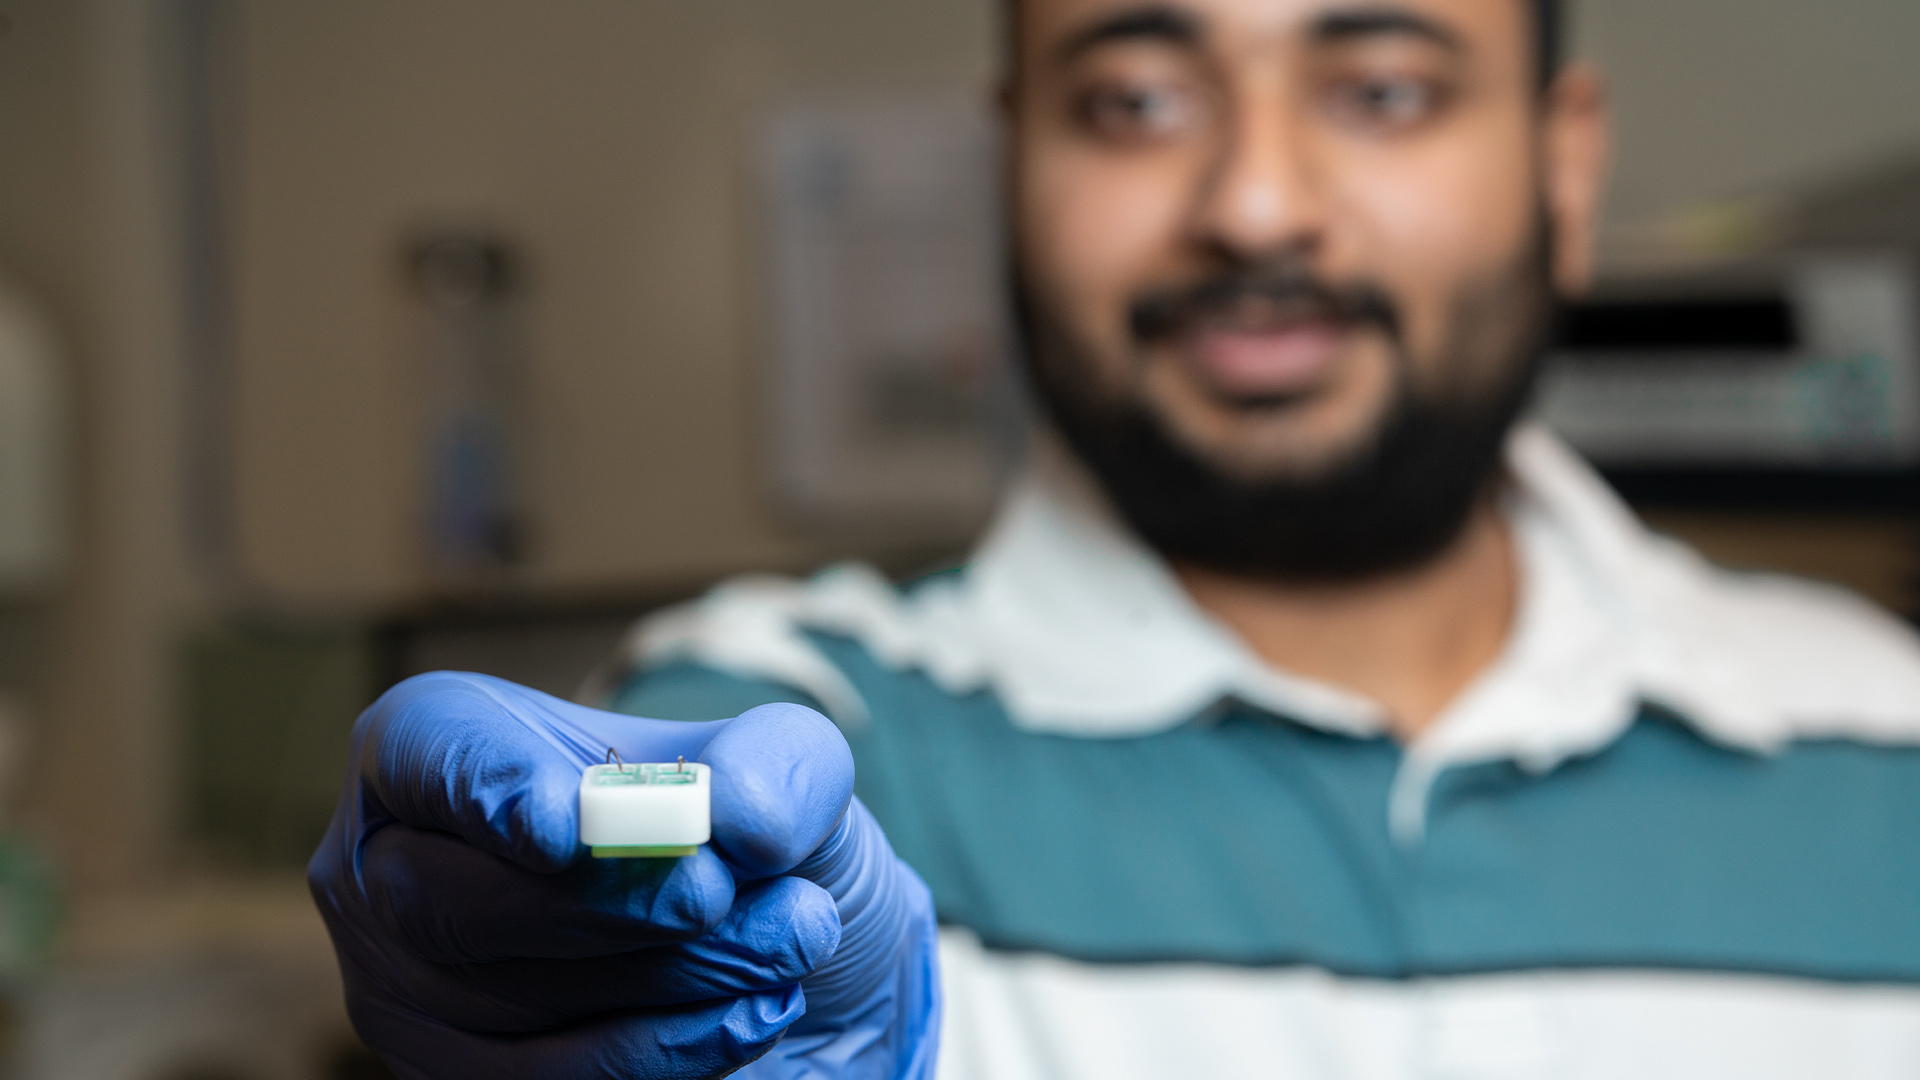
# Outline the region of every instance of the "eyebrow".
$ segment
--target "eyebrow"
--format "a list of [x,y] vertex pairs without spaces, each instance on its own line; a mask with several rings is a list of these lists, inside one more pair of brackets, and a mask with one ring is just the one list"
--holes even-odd
[[1056,61],[1070,61],[1099,46],[1123,41],[1148,41],[1187,47],[1198,44],[1203,36],[1203,26],[1194,15],[1166,5],[1148,5],[1114,13],[1091,23],[1066,39],[1057,50]]
[[1310,40],[1324,44],[1338,44],[1354,40],[1384,37],[1409,37],[1426,41],[1454,52],[1464,51],[1464,42],[1453,30],[1425,16],[1401,8],[1380,7],[1333,11],[1318,17],[1309,31]]

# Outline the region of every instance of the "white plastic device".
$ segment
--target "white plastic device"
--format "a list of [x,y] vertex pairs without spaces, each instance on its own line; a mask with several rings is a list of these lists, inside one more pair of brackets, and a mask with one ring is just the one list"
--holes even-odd
[[680,762],[665,763],[606,764],[590,766],[582,776],[579,792],[580,837],[596,858],[678,857],[692,854],[699,845],[710,841],[710,769],[703,764]]

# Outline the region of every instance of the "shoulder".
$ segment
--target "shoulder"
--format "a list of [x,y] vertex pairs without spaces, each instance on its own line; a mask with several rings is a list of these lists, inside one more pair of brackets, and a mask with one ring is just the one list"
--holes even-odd
[[865,563],[835,565],[807,579],[762,575],[732,578],[699,598],[643,619],[628,636],[620,661],[628,683],[681,678],[674,672],[704,671],[704,678],[763,688],[784,687],[804,694],[845,729],[866,725],[877,684],[894,681],[928,682],[945,694],[968,694],[982,686],[982,666],[961,608],[963,572],[938,573],[902,590]]
[[1842,587],[1781,575],[1739,572],[1711,565],[1690,550],[1670,541],[1655,541],[1662,546],[1648,560],[1636,588],[1654,617],[1647,643],[1652,681],[1706,720],[1739,727],[1745,735],[1770,746],[1789,739],[1845,738],[1906,744],[1920,742],[1920,641],[1911,625]]
[[1908,623],[1837,586],[1776,574],[1740,572],[1711,564],[1689,546],[1649,531],[1586,464],[1542,431],[1522,429],[1508,458],[1526,491],[1522,528],[1553,560],[1573,568],[1599,618],[1620,631],[1604,638],[1620,649],[1645,698],[1674,709],[1720,740],[1763,750],[1801,738],[1846,738],[1907,744],[1920,743],[1920,639]]
[[777,681],[725,672],[693,662],[674,662],[654,667],[627,669],[616,684],[593,696],[595,704],[614,712],[665,720],[700,721],[730,718],[766,703],[785,702],[820,709],[820,703],[803,690]]

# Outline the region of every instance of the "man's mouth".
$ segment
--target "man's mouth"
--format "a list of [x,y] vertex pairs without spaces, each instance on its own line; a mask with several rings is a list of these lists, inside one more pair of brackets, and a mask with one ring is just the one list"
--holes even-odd
[[1247,321],[1239,319],[1203,322],[1184,335],[1181,351],[1199,378],[1213,391],[1232,398],[1277,399],[1293,397],[1309,392],[1325,381],[1346,346],[1351,324],[1325,317],[1312,317],[1300,319]]
[[1150,293],[1134,303],[1129,312],[1129,327],[1140,342],[1171,348],[1186,372],[1208,392],[1230,403],[1282,404],[1311,395],[1328,383],[1357,332],[1378,331],[1390,337],[1397,335],[1398,320],[1391,302],[1382,289],[1360,281],[1341,288],[1317,282],[1303,271],[1224,274],[1184,289]]

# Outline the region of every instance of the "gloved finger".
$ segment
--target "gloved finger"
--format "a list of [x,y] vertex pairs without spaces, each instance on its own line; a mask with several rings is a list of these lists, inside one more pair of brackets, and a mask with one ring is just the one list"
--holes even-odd
[[817,971],[808,984],[810,998],[823,1015],[858,1016],[864,999],[874,992],[872,971],[907,971],[901,959],[916,948],[915,934],[932,932],[935,924],[930,891],[920,879],[895,856],[880,825],[856,798],[830,837],[792,873],[824,888],[836,903],[843,929],[841,944],[832,962]]
[[769,704],[750,710],[720,727],[697,758],[712,768],[712,824],[714,845],[745,879],[765,878],[785,873],[808,857],[831,833],[852,799],[854,763],[845,739],[830,721],[816,711],[795,704]]
[[693,1080],[726,1075],[764,1054],[805,1010],[805,997],[796,985],[765,993],[678,1008],[604,1016],[554,1032],[519,1036],[477,1035],[425,1018],[359,985],[355,973],[348,970],[349,1012],[356,1031],[402,1080],[525,1080]]
[[396,994],[432,1018],[466,1030],[504,1033],[548,1031],[610,1012],[667,1007],[770,991],[797,983],[830,958],[839,941],[839,918],[830,896],[813,884],[787,877],[748,887],[720,927],[696,941],[579,960],[524,960],[445,966],[405,959],[384,969],[383,978]]
[[534,957],[571,958],[606,955],[699,937],[721,922],[734,898],[734,876],[708,846],[680,859],[583,859],[555,874],[534,873],[450,835],[392,823],[378,830],[362,846],[361,879],[368,912],[413,953],[437,963],[483,962]]
[[441,672],[410,678],[387,691],[356,723],[353,766],[361,783],[360,835],[373,831],[387,817],[418,828],[446,832],[529,869],[553,872],[578,857],[577,788],[582,767],[601,760],[611,745],[627,760],[695,759],[720,725],[644,720],[590,709],[488,676]]

